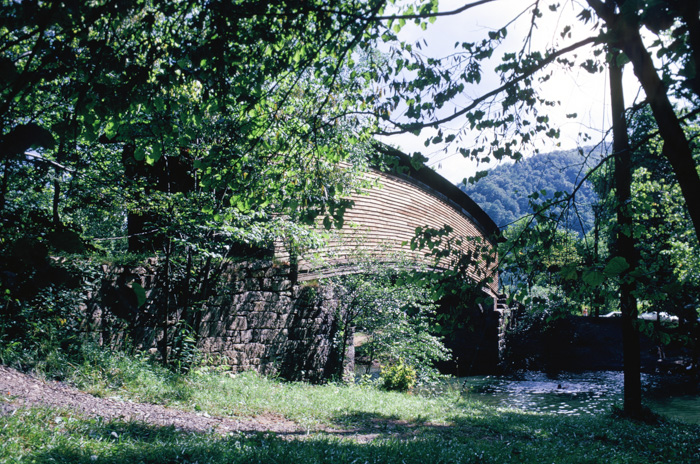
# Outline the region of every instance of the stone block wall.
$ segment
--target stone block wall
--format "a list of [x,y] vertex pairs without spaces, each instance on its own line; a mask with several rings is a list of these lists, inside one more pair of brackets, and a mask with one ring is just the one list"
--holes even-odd
[[335,320],[337,304],[328,288],[322,288],[312,283],[293,285],[290,279],[290,269],[286,266],[277,266],[270,263],[257,263],[250,268],[246,262],[232,266],[222,274],[224,283],[218,286],[216,294],[209,298],[202,313],[198,330],[201,353],[218,358],[231,366],[234,371],[255,370],[264,374],[278,374],[291,380],[321,381],[335,373],[337,353],[333,351],[336,332]]
[[[183,312],[181,295],[172,293],[170,306],[178,309],[170,313],[168,324],[171,329],[182,319],[186,320],[195,333],[199,352],[210,360],[228,364],[234,372],[254,370],[264,374],[278,375],[293,380],[321,381],[340,372],[342,362],[337,350],[336,301],[329,289],[320,287],[315,282],[292,283],[290,267],[263,260],[252,262],[228,263],[216,273],[216,278],[203,300]],[[162,315],[159,311],[163,304],[164,292],[159,286],[158,262],[150,261],[144,265],[127,269],[116,267],[103,269],[103,281],[88,299],[84,309],[86,316],[84,330],[103,345],[119,346],[128,337],[134,346],[157,353],[156,347],[162,338]],[[135,281],[146,290],[147,299],[145,304],[138,308],[132,285]]]

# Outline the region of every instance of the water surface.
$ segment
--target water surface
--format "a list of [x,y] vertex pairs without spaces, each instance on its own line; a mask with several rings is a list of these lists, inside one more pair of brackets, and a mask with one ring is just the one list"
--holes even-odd
[[[567,415],[595,414],[609,412],[613,406],[622,404],[623,380],[623,372],[604,372],[562,373],[551,375],[540,372],[525,372],[517,375],[505,376],[476,376],[459,379],[465,394],[471,398],[493,406],[518,408],[529,411]],[[643,374],[642,378],[644,402],[658,413],[691,423],[700,424],[700,396],[696,386],[682,380]]]

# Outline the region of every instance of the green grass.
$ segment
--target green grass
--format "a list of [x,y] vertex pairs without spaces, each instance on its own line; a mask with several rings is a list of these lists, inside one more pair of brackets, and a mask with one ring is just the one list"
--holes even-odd
[[135,422],[105,421],[82,418],[69,411],[46,409],[21,409],[8,416],[0,416],[0,462],[135,463],[389,463],[692,463],[700,462],[700,427],[673,422],[650,425],[617,418],[610,414],[595,416],[567,417],[488,407],[451,393],[431,398],[416,395],[385,392],[370,386],[328,384],[319,386],[278,381],[249,373],[232,376],[222,373],[202,372],[179,376],[149,365],[146,361],[118,355],[100,355],[76,369],[69,378],[82,388],[99,394],[159,403],[178,408],[207,412],[212,415],[247,418],[269,412],[296,422],[311,433],[290,437],[272,434],[232,435],[200,434]]
[[[529,415],[512,411],[494,411],[472,417],[468,410],[457,411],[454,422],[443,426],[424,426],[407,436],[394,436],[396,429],[380,431],[374,441],[363,443],[329,434],[315,434],[291,440],[269,434],[223,436],[182,432],[170,427],[156,427],[139,423],[109,422],[81,419],[65,411],[33,409],[17,411],[13,416],[0,418],[0,462],[140,463],[251,463],[255,462],[286,463],[403,463],[495,463],[514,462],[537,463],[547,462],[562,463],[695,463],[700,459],[700,432],[697,428],[668,424],[653,427],[609,418],[565,418]],[[378,414],[374,418],[380,422],[389,423],[391,419]]]
[[179,375],[139,358],[131,358],[119,353],[107,354],[102,350],[87,355],[84,363],[76,368],[67,380],[83,390],[98,396],[107,397],[117,396],[135,401],[154,403],[191,411],[195,410],[218,416],[238,417],[252,417],[266,413],[272,413],[297,422],[304,427],[332,426],[354,421],[359,417],[376,413],[399,420],[429,420],[446,424],[454,412],[454,404],[465,401],[456,393],[448,393],[436,398],[382,391],[372,386],[332,384],[317,386],[299,382],[286,382],[261,376],[252,371],[234,375],[209,369],[196,370],[186,375]]

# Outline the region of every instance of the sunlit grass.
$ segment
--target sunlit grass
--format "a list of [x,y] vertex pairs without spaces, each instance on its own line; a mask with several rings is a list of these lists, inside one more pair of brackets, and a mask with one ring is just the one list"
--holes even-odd
[[266,413],[295,422],[301,430],[289,435],[268,433],[223,435],[195,433],[136,422],[104,421],[81,417],[72,412],[48,409],[19,409],[11,415],[0,416],[0,462],[80,462],[265,463],[496,463],[513,462],[536,463],[700,463],[700,427],[672,422],[649,425],[616,418],[610,413],[593,416],[568,417],[491,407],[468,399],[453,391],[435,397],[385,392],[371,385],[328,384],[315,386],[262,377],[254,373],[232,374],[207,370],[178,375],[140,359],[117,354],[94,354],[68,378],[81,388],[103,396],[117,396],[134,401],[154,402],[189,411],[205,412],[213,416],[251,419]]
[[431,398],[419,395],[384,392],[371,385],[347,385],[341,384],[311,385],[299,382],[292,383],[264,377],[252,372],[233,374],[204,369],[191,372],[186,375],[178,375],[140,359],[133,359],[120,354],[110,356],[98,355],[77,368],[70,380],[83,390],[103,397],[116,396],[133,400],[204,412],[216,416],[251,417],[266,413],[280,415],[305,427],[329,426],[341,424],[372,414],[378,414],[398,420],[418,422],[431,421],[437,423],[447,423],[455,412],[454,405],[466,402],[459,394],[453,393]]
[[9,416],[0,417],[0,462],[13,463],[33,462],[108,463],[359,463],[493,463],[515,462],[536,463],[695,463],[700,457],[700,428],[674,424],[650,426],[608,417],[565,418],[491,409],[491,414],[470,418],[465,414],[450,424],[422,428],[418,433],[401,434],[397,428],[378,429],[370,441],[364,442],[331,433],[319,433],[292,438],[268,433],[218,435],[213,433],[194,433],[135,422],[107,421],[82,418],[66,411],[43,409],[21,409]]

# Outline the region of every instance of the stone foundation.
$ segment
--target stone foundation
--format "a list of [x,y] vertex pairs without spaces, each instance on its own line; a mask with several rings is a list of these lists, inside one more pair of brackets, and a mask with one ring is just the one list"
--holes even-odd
[[[228,263],[214,273],[206,292],[193,295],[179,283],[168,294],[170,308],[179,308],[168,313],[169,346],[173,343],[172,329],[182,321],[186,322],[195,336],[198,352],[213,362],[228,364],[234,372],[253,370],[270,375],[278,375],[291,380],[322,381],[334,375],[342,375],[342,357],[337,352],[336,301],[329,290],[310,282],[300,285],[292,283],[290,268],[267,261]],[[158,264],[152,259],[144,265],[129,269],[105,266],[103,282],[88,297],[84,309],[87,316],[82,328],[94,339],[106,346],[123,347],[127,340],[137,348],[156,353],[163,334],[163,310],[166,294],[159,282]],[[147,302],[138,308],[133,281],[146,289]],[[190,306],[183,309],[183,304],[188,301]],[[195,303],[195,296],[204,297]]]

